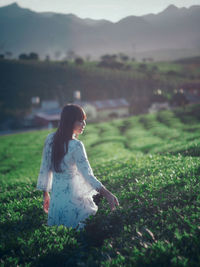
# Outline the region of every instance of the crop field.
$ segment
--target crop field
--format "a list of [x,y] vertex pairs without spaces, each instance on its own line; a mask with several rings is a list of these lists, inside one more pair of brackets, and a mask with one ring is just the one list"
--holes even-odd
[[200,105],[194,105],[169,111],[162,111],[158,113],[135,116],[94,124],[88,124],[84,133],[80,138],[85,145],[89,160],[95,175],[111,192],[117,196],[120,204],[115,211],[111,212],[107,200],[96,195],[95,200],[99,207],[97,214],[88,218],[86,227],[82,232],[62,226],[47,227],[47,215],[42,210],[43,194],[35,188],[41,160],[43,146],[45,138],[50,131],[44,130],[5,136],[0,136],[0,156],[1,160],[0,171],[0,266],[106,266],[163,266],[200,266],[200,138]]

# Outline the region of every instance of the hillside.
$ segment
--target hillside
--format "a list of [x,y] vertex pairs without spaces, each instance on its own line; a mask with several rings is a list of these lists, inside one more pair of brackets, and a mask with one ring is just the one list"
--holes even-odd
[[172,112],[161,112],[156,114],[135,116],[129,118],[114,120],[108,123],[88,124],[84,133],[81,138],[86,147],[89,159],[96,177],[112,192],[118,197],[120,204],[116,211],[110,213],[108,204],[105,199],[95,199],[99,206],[99,210],[95,216],[88,219],[86,230],[82,232],[76,232],[72,229],[60,226],[46,227],[47,216],[42,210],[42,193],[35,189],[41,159],[43,143],[49,131],[39,131],[0,137],[1,144],[0,149],[1,164],[0,168],[1,184],[0,204],[1,264],[6,265],[37,266],[104,266],[198,266],[200,262],[200,232],[199,225],[200,211],[199,207],[200,173],[200,104],[182,109],[177,109]]
[[21,7],[15,3],[0,8],[0,34],[1,38],[0,47],[4,52],[11,51],[16,58],[20,53],[37,52],[43,59],[47,54],[54,58],[57,51],[60,51],[60,58],[64,58],[71,49],[77,54],[83,56],[91,55],[95,60],[100,56],[106,53],[116,53],[123,52],[132,57],[143,58],[144,56],[153,57],[157,60],[171,60],[183,57],[199,56],[200,49],[199,45],[200,41],[200,33],[199,29],[200,19],[200,6],[192,6],[189,8],[178,8],[175,6],[170,6],[158,14],[149,14],[142,16],[129,16],[115,23],[109,21],[103,20],[82,19],[72,14],[61,14],[50,12],[37,13]]
[[29,113],[31,109],[31,98],[35,96],[39,96],[41,100],[56,99],[59,101],[61,106],[68,102],[73,101],[73,92],[80,89],[82,100],[99,100],[113,98],[125,98],[129,101],[131,108],[131,113],[133,114],[145,112],[153,100],[155,89],[160,88],[167,99],[172,97],[175,89],[180,88],[186,83],[199,83],[200,75],[200,64],[197,57],[192,59],[190,63],[166,62],[153,62],[149,63],[129,62],[125,64],[124,69],[120,69],[101,68],[97,66],[99,62],[86,62],[82,65],[77,65],[72,62],[61,61],[55,62],[20,60],[0,60],[0,72],[3,74],[0,78],[0,97],[1,101],[0,110],[0,124],[11,119],[15,120],[13,128],[20,127],[20,123],[25,115]]

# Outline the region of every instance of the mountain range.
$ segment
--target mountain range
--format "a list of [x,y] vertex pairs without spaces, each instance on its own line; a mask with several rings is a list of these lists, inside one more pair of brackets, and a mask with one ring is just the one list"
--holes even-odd
[[105,54],[125,53],[131,57],[139,59],[146,57],[151,57],[157,60],[171,60],[186,57],[200,55],[200,5],[187,8],[179,8],[173,5],[168,6],[165,10],[157,14],[149,14],[141,16],[131,16],[124,18],[117,22],[112,22],[105,20],[82,19],[72,14],[62,14],[50,12],[44,12],[38,13],[25,8],[22,8],[15,3],[0,8],[0,54],[10,50],[15,58],[21,53],[37,52],[42,59],[46,56],[55,57],[57,52],[57,57],[64,58],[69,51],[73,51],[80,56],[89,56],[95,59]]

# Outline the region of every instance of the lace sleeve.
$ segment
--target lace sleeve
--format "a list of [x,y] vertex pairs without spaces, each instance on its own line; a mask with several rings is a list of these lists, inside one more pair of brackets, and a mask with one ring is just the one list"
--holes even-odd
[[88,160],[84,145],[81,141],[78,141],[76,148],[74,151],[74,152],[73,156],[79,172],[81,173],[84,178],[93,188],[98,190],[99,189],[103,186],[101,182],[94,176],[92,169]]
[[51,191],[52,187],[52,179],[51,160],[51,152],[52,134],[49,134],[46,139],[45,142],[43,150],[43,154],[41,163],[40,170],[37,183],[36,189],[46,191],[48,192]]

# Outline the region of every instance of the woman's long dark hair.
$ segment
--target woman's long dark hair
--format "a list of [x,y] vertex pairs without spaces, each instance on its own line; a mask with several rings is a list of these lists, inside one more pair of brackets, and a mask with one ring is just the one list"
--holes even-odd
[[[74,104],[68,104],[63,107],[61,114],[59,125],[57,131],[56,131],[53,139],[52,148],[52,159],[51,157],[52,165],[53,169],[57,172],[62,172],[61,167],[60,169],[60,164],[65,154],[67,153],[68,149],[68,141],[72,139],[74,123],[77,121],[84,120],[86,119],[86,115],[82,108],[78,105]],[[65,151],[64,147],[65,145],[66,149]]]

